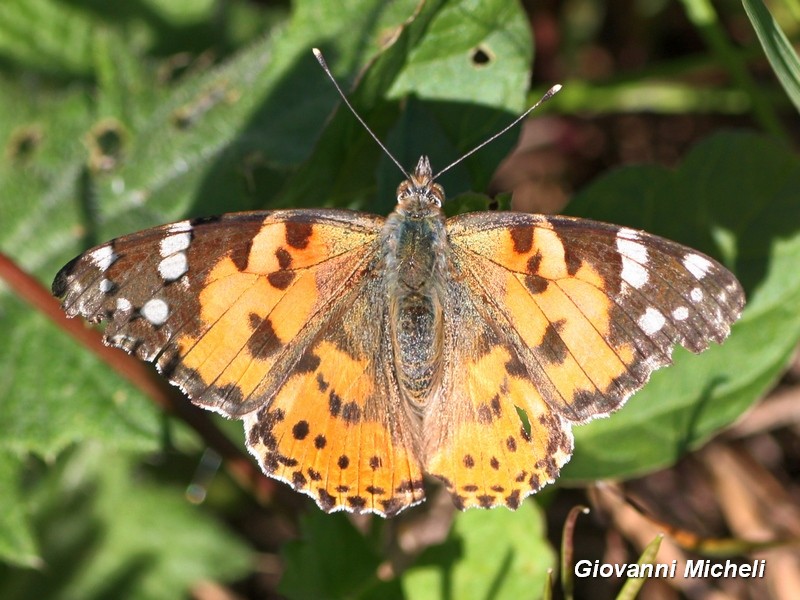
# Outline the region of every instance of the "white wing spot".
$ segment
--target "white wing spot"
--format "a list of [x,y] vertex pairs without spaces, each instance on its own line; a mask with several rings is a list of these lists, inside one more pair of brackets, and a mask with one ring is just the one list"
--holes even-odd
[[172,224],[168,226],[168,231],[173,234],[185,232],[188,232],[192,230],[192,223],[188,220],[184,220]]
[[690,290],[690,297],[693,302],[701,302],[704,297],[703,289],[697,287]]
[[100,281],[99,286],[101,293],[108,293],[115,287],[112,281],[106,278],[105,278]]
[[709,260],[702,256],[695,254],[687,254],[683,259],[683,265],[696,279],[700,280],[704,278],[709,272],[713,268],[713,264]]
[[130,312],[133,308],[131,303],[128,299],[123,297],[118,297],[116,303],[116,310],[123,312]]
[[635,230],[627,228],[620,228],[617,233],[617,239],[624,239],[636,241],[640,240],[640,233]]
[[622,237],[621,238],[618,233],[616,244],[620,253],[642,264],[646,264],[648,260],[647,248],[642,243],[628,238]]
[[169,315],[169,311],[168,306],[165,301],[157,298],[153,298],[144,304],[141,310],[141,314],[154,326],[159,326],[165,323]]
[[168,236],[162,239],[159,247],[160,255],[165,258],[178,252],[181,252],[185,250],[189,247],[191,240],[191,234],[187,232],[183,232]]
[[638,319],[638,324],[647,335],[651,335],[661,330],[666,323],[666,319],[662,313],[654,308],[648,307],[643,315]]
[[90,257],[95,266],[102,272],[104,272],[116,261],[118,257],[114,252],[113,248],[109,245],[105,245],[91,252]]
[[643,266],[627,257],[623,255],[622,260],[622,271],[621,275],[622,279],[636,289],[640,289],[648,283],[649,279],[649,275],[647,271]]
[[173,281],[179,278],[188,271],[188,261],[185,253],[181,252],[162,259],[158,266],[158,270],[161,277],[166,281]]
[[646,247],[638,241],[639,237],[637,232],[627,229],[621,229],[617,234],[616,246],[622,257],[622,271],[621,275],[622,279],[636,289],[640,289],[646,285],[649,280],[649,275],[647,270],[643,265],[647,264],[648,260],[648,252]]
[[688,307],[681,306],[673,310],[672,315],[675,320],[679,321],[683,321],[687,319],[689,315]]

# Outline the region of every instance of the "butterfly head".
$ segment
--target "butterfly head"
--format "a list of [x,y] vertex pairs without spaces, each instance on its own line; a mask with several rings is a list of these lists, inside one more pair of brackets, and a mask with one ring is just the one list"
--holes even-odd
[[423,217],[441,212],[441,207],[444,200],[444,191],[442,187],[434,182],[430,162],[427,156],[421,156],[413,173],[397,187],[397,211],[405,215],[413,217]]

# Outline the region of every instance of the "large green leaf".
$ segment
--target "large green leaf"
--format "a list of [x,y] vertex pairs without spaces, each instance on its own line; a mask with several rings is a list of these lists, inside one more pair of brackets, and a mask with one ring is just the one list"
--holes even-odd
[[475,510],[457,515],[448,539],[441,545],[429,548],[419,557],[414,567],[401,577],[406,598],[421,599],[451,598],[466,599],[479,599],[492,598],[496,600],[539,597],[547,579],[547,570],[554,567],[555,555],[548,542],[540,507],[534,502],[525,502],[517,512],[501,509],[486,511]]
[[676,171],[653,167],[629,167],[607,175],[579,195],[569,208],[575,214],[639,228],[679,241],[717,257],[734,270],[745,288],[749,303],[727,342],[696,357],[681,349],[675,352],[675,365],[654,374],[650,382],[616,415],[576,429],[576,450],[572,461],[565,469],[561,481],[627,476],[671,464],[737,418],[776,381],[800,339],[800,184],[800,160],[786,148],[766,138],[748,133],[720,133],[695,147]]
[[378,576],[378,568],[383,559],[375,541],[360,534],[344,514],[327,515],[316,510],[302,517],[299,539],[286,544],[282,550],[286,568],[279,590],[289,598],[317,598],[321,600],[338,598],[387,599],[402,597],[398,581],[382,581]]
[[131,460],[97,444],[84,444],[76,451],[63,453],[56,464],[48,468],[30,469],[25,477],[19,477],[5,490],[24,495],[41,555],[40,568],[23,570],[0,566],[0,597],[5,599],[52,598],[75,599],[108,598],[153,599],[185,597],[190,587],[206,580],[234,580],[245,575],[251,568],[250,550],[202,509],[188,501],[181,489],[154,484]]
[[25,465],[23,460],[13,453],[5,451],[0,451],[0,487],[3,491],[0,495],[0,560],[23,567],[41,567],[41,562],[32,526],[29,520],[29,509],[25,502],[25,495],[19,484]]

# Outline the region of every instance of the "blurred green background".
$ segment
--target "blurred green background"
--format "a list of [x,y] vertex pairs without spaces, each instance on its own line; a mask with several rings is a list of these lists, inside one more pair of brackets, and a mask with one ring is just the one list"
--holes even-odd
[[[798,2],[721,2],[660,0],[533,2],[498,0],[279,2],[232,0],[4,0],[0,7],[0,247],[6,258],[0,268],[0,598],[535,598],[545,593],[548,568],[557,568],[563,518],[575,503],[598,503],[583,487],[596,479],[631,480],[630,488],[668,503],[659,517],[686,527],[708,524],[704,536],[740,535],[715,490],[710,491],[685,461],[705,462],[708,448],[732,447],[774,474],[785,497],[798,499],[798,436],[784,421],[732,438],[724,431],[760,399],[796,388],[800,370],[791,360],[800,338],[800,167],[797,156],[800,68],[792,47],[800,22]],[[560,480],[513,512],[501,509],[454,514],[448,498],[431,485],[428,502],[392,521],[323,514],[304,496],[273,490],[266,500],[236,478],[185,418],[171,416],[27,301],[10,273],[13,265],[48,287],[59,267],[82,250],[113,237],[182,218],[275,207],[342,207],[387,214],[401,175],[348,112],[310,52],[319,46],[358,111],[407,169],[425,152],[440,169],[510,122],[556,81],[565,89],[521,126],[443,176],[450,212],[499,206],[546,212],[557,211],[646,229],[712,254],[734,271],[747,289],[748,306],[728,341],[698,357],[677,349],[674,366],[661,372],[615,416],[576,429],[576,453]],[[644,547],[611,517],[586,523],[575,554],[597,560],[610,539],[631,562]],[[578,582],[576,597],[612,598],[622,582]],[[211,424],[244,448],[240,423],[215,419]],[[779,451],[767,465],[757,451],[766,439]],[[708,497],[721,504],[706,515],[692,499]],[[686,590],[666,583],[676,598]]]

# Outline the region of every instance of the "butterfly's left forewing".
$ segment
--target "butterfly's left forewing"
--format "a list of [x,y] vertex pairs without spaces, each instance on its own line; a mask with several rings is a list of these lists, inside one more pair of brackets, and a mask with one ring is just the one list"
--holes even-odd
[[716,261],[687,247],[640,231],[581,219],[514,213],[471,213],[447,221],[454,260],[475,294],[484,297],[487,317],[498,325],[508,343],[517,351],[526,373],[548,406],[572,422],[583,422],[616,409],[633,393],[644,385],[652,371],[671,362],[672,347],[679,343],[695,353],[704,350],[711,339],[719,343],[728,335],[731,323],[739,318],[745,297],[737,279]]
[[240,416],[258,407],[280,382],[281,366],[295,361],[307,340],[313,335],[327,306],[355,281],[354,274],[367,263],[383,219],[341,211],[278,211],[230,214],[218,218],[179,222],[123,236],[88,251],[63,268],[54,281],[53,292],[63,298],[63,307],[69,316],[81,315],[93,322],[106,321],[105,341],[153,363],[197,403],[230,416]]

